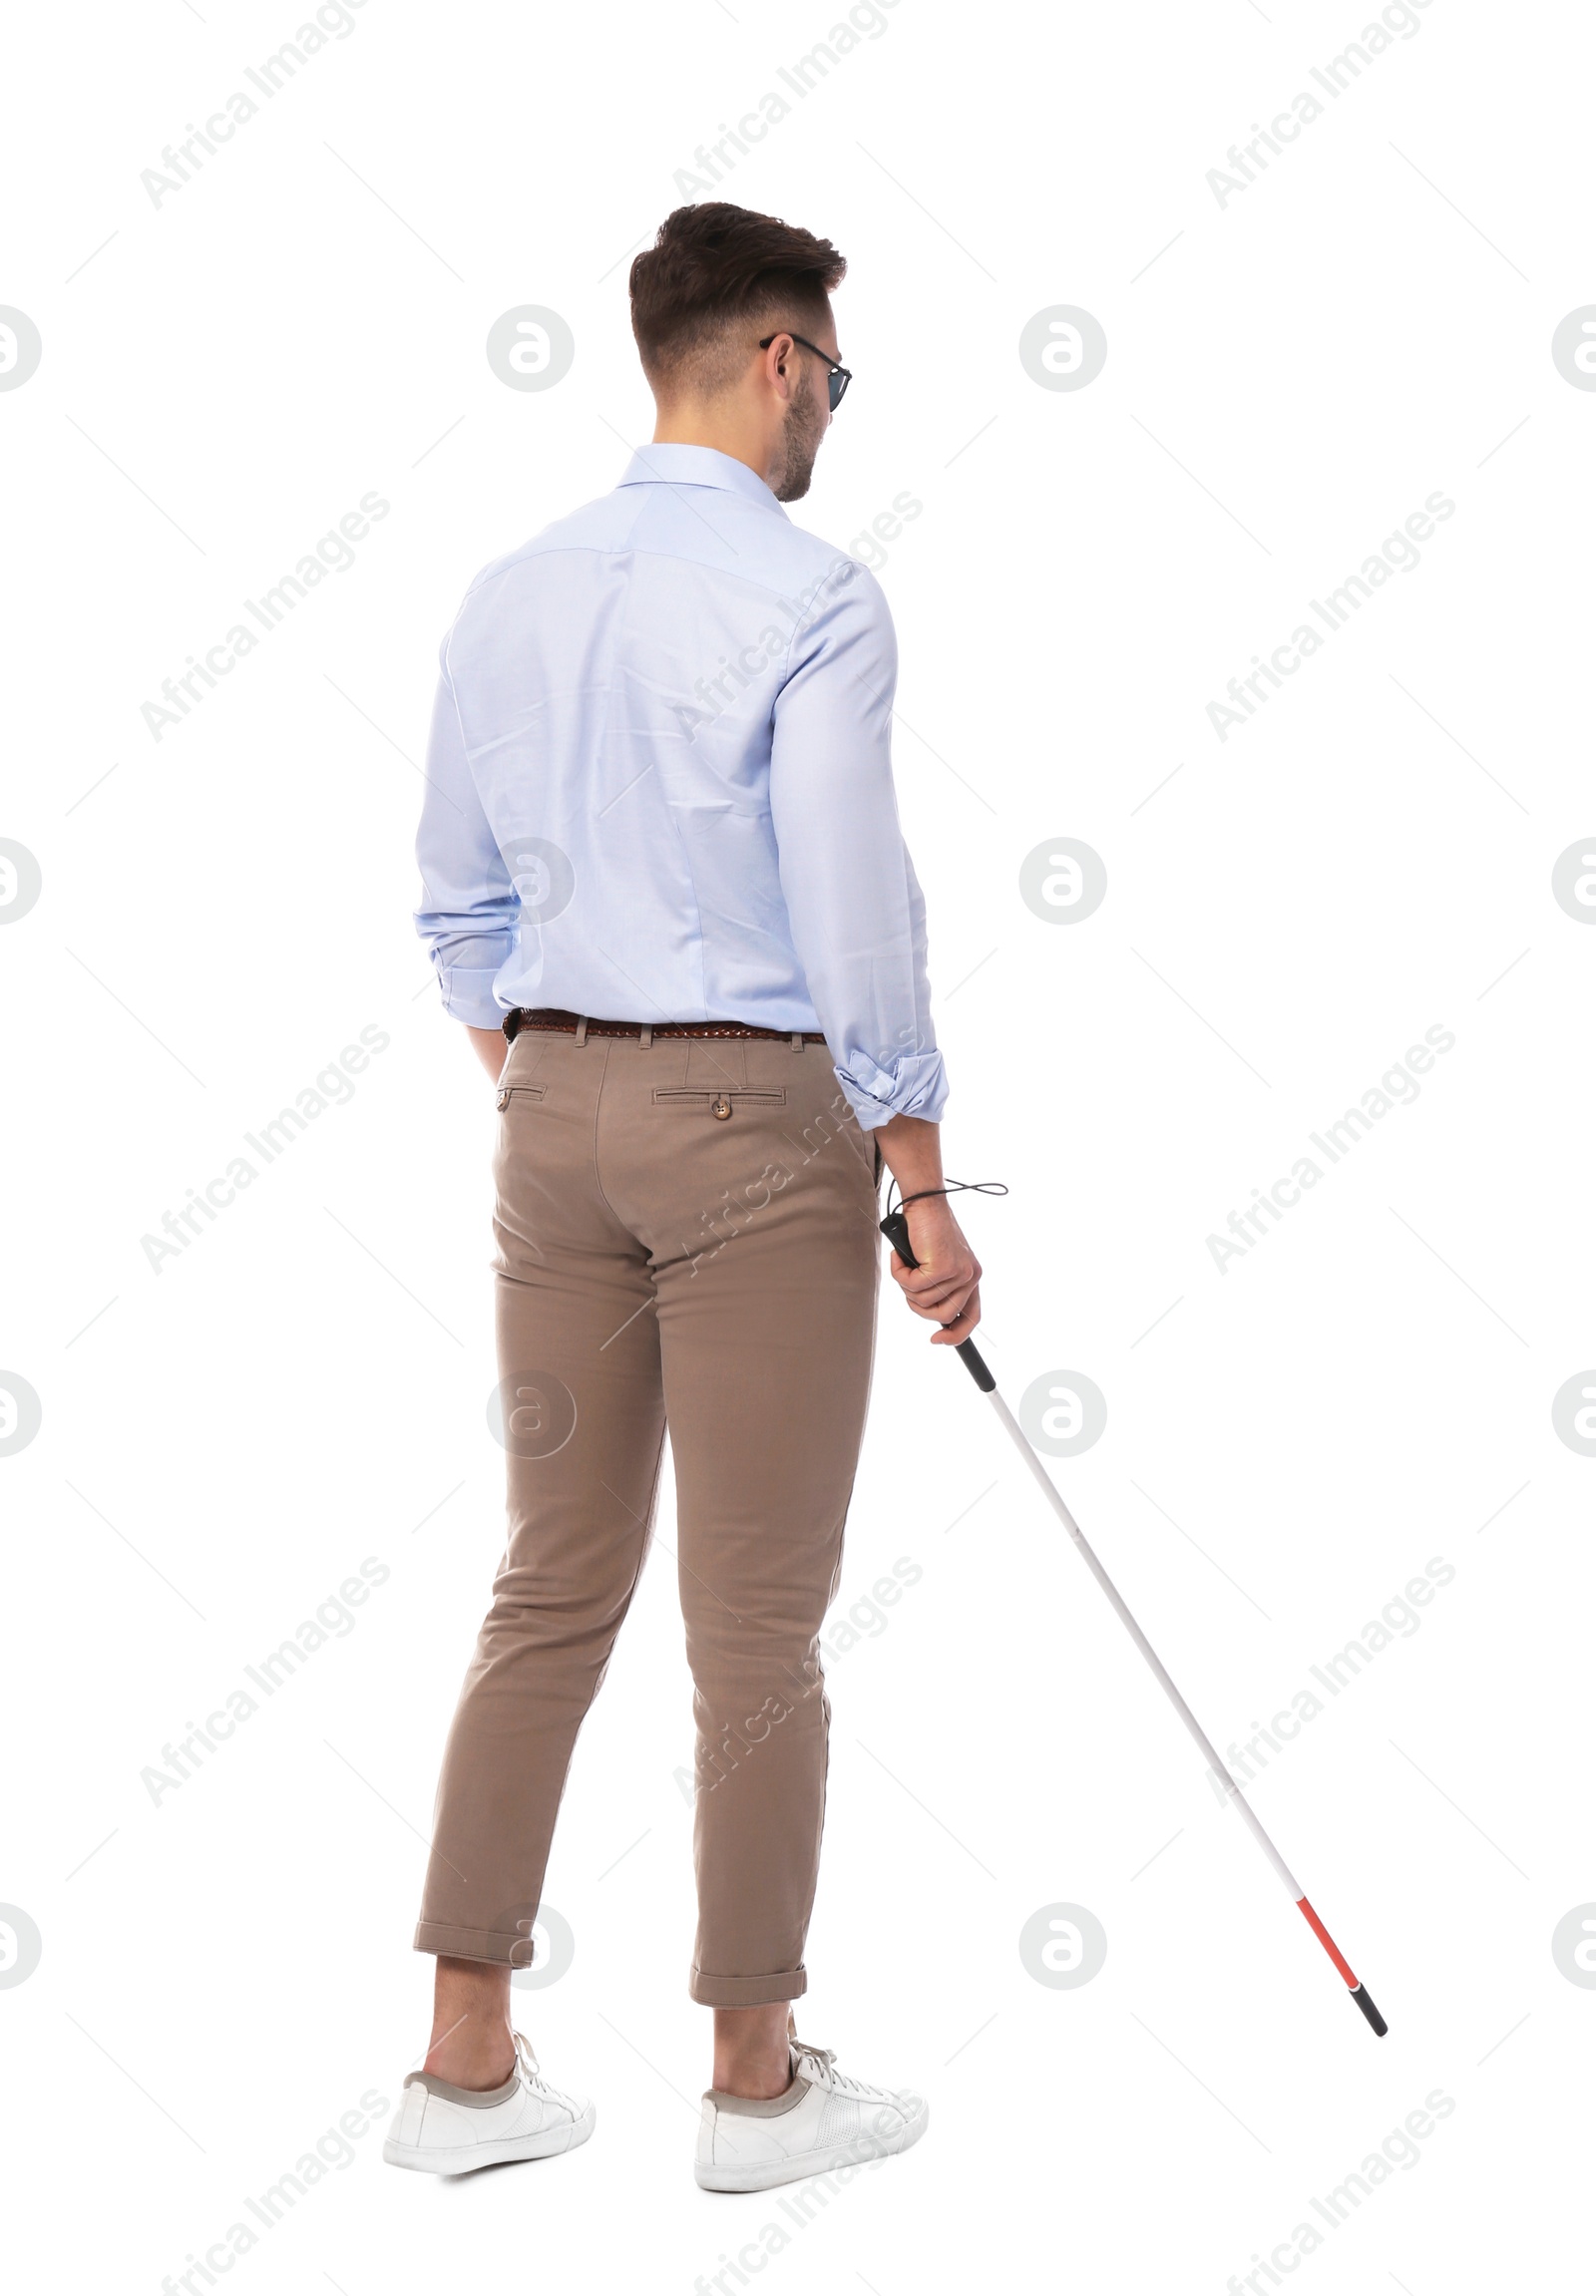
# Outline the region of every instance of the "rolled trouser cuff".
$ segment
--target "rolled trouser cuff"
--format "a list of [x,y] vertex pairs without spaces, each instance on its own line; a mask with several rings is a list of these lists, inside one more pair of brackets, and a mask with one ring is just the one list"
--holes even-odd
[[[414,1950],[447,1957],[518,1967],[530,1966],[529,1939],[526,1930],[514,1931],[482,1930],[424,1921],[418,1923],[413,1940]],[[520,1958],[514,1953],[517,1947],[523,1949]]]
[[715,1975],[694,1966],[689,1974],[689,1996],[699,2004],[719,2008],[746,2008],[782,2003],[800,1998],[807,1991],[807,1974],[801,1963],[795,1970],[760,1976]]

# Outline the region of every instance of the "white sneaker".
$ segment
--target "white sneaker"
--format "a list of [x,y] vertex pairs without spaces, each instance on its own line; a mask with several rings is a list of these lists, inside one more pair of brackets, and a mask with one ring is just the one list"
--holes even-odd
[[835,2072],[835,2053],[793,2040],[790,2045],[793,2075],[790,2089],[772,2101],[752,2101],[713,2090],[705,2093],[694,2169],[697,2184],[713,2191],[752,2191],[901,2152],[920,2140],[929,2122],[929,2104],[911,2092],[886,2090]]
[[587,2141],[593,2132],[596,2116],[592,2102],[560,2092],[542,2079],[531,2045],[518,2033],[514,2035],[518,2063],[504,2086],[488,2093],[465,2090],[420,2071],[408,2076],[383,2150],[384,2159],[395,2166],[456,2176],[489,2165],[563,2153]]

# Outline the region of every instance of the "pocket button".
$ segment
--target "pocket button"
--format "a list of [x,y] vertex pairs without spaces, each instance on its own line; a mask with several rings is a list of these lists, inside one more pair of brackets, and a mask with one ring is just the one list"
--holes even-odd
[[511,1094],[508,1089],[500,1090],[497,1096],[497,1107],[501,1112],[507,1109],[510,1103]]
[[712,1103],[711,1112],[714,1117],[721,1120],[729,1119],[732,1113],[732,1104],[722,1091]]

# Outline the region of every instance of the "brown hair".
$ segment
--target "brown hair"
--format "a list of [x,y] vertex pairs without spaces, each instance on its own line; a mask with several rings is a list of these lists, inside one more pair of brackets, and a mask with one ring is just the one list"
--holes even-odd
[[[827,297],[844,278],[847,262],[830,241],[776,218],[726,202],[712,201],[677,208],[661,223],[653,246],[634,258],[629,275],[632,327],[645,373],[655,389],[689,387],[711,392],[733,381],[744,356],[752,351],[762,319],[823,322]],[[751,337],[745,347],[735,337],[744,330]]]

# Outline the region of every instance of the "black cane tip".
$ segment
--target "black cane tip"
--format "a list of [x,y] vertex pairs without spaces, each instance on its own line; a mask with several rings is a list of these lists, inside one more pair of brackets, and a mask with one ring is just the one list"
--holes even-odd
[[1360,1983],[1352,1992],[1352,1997],[1378,2038],[1385,2037],[1389,2031],[1387,2023],[1370,1996],[1366,1987]]

